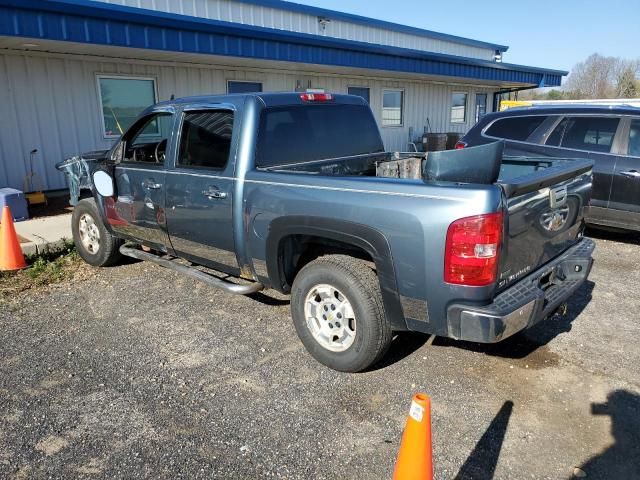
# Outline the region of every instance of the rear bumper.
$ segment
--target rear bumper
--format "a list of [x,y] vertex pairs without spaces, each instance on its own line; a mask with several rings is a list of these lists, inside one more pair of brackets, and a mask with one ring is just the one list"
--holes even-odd
[[580,242],[555,259],[498,295],[491,304],[483,306],[452,304],[447,311],[447,319],[449,336],[458,339],[486,343],[496,343],[546,318],[551,314],[586,281],[593,263],[592,254],[595,247],[595,241],[584,237]]

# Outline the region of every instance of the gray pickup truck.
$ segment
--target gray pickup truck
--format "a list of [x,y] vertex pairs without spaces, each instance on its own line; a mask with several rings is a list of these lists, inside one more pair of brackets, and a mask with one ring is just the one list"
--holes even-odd
[[109,152],[95,152],[66,160],[57,166],[68,174],[74,209],[71,228],[81,257],[96,267],[113,264],[123,255],[155,262],[234,293],[247,295],[268,287],[291,295],[291,312],[296,332],[311,355],[332,369],[353,372],[368,368],[384,356],[395,332],[408,330],[475,342],[497,342],[549,316],[587,279],[592,263],[593,241],[583,237],[583,209],[589,202],[592,180],[591,161],[502,157],[501,143],[455,151],[412,154],[385,152],[378,128],[367,104],[360,97],[317,93],[260,93],[186,98],[160,103],[147,109]]

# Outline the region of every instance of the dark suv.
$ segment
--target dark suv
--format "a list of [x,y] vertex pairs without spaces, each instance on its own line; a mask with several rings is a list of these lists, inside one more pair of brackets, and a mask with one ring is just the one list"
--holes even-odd
[[461,148],[493,142],[497,139],[504,139],[506,143],[505,154],[510,155],[534,155],[571,158],[585,158],[595,161],[592,200],[586,214],[586,221],[591,224],[640,231],[640,108],[628,106],[565,105],[554,106],[514,108],[506,111],[486,115],[461,140],[455,148]]

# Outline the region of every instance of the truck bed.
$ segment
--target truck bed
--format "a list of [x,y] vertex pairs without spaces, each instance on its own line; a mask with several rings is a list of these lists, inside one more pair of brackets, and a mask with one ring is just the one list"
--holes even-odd
[[[422,168],[427,156],[413,153],[393,152],[383,152],[374,154],[344,157],[274,166],[262,169],[268,171],[294,173],[325,176],[355,176],[423,179]],[[495,183],[501,186],[507,198],[538,190],[575,177],[591,170],[594,162],[584,159],[571,159],[540,157],[516,157],[504,156],[501,161],[499,176]],[[385,165],[392,165],[391,168],[380,168]],[[460,180],[459,183],[470,183]]]
[[[583,207],[587,204],[592,180],[592,162],[588,160],[528,157],[500,157],[493,180],[489,182],[484,165],[477,170],[467,168],[460,171],[460,178],[456,177],[455,168],[447,172],[445,167],[437,170],[447,181],[425,179],[425,154],[385,152],[369,155],[362,155],[270,167],[268,171],[328,177],[384,177],[385,182],[419,182],[426,186],[449,187],[458,185],[462,188],[471,188],[475,185],[492,185],[501,189],[504,203],[506,235],[500,262],[501,277],[496,287],[497,292],[504,290],[510,285],[567,250],[579,240],[583,227]],[[438,152],[438,161],[447,162],[450,157],[454,165],[458,159],[458,151]],[[480,181],[469,183],[476,173]],[[463,153],[468,159],[471,151]]]

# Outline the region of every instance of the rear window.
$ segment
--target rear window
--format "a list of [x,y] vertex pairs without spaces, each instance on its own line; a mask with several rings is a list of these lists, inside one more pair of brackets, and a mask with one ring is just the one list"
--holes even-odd
[[524,141],[546,120],[547,116],[527,116],[525,117],[509,117],[497,120],[485,131],[485,134],[492,137],[501,138],[520,141]]
[[611,117],[569,117],[562,120],[554,130],[545,144],[550,145],[582,150],[606,153],[610,152],[619,122],[619,118]]
[[257,167],[265,167],[379,152],[384,151],[377,125],[369,108],[361,105],[324,104],[320,105],[307,105],[266,108],[261,114],[256,163]]

